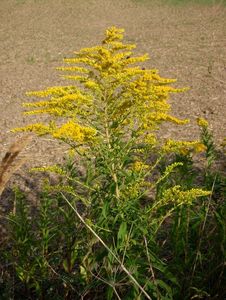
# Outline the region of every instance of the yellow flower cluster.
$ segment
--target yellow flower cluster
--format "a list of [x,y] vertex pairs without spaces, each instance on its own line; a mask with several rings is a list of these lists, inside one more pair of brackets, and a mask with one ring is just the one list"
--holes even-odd
[[50,100],[41,101],[33,103],[24,103],[24,107],[32,107],[37,110],[28,111],[24,113],[28,115],[39,114],[46,114],[53,115],[59,117],[67,117],[74,118],[77,114],[82,115],[86,115],[89,108],[92,104],[92,99],[87,95],[85,95],[75,87],[53,87],[55,88],[50,88],[45,91],[35,91],[27,93],[27,95],[39,97],[45,97],[52,96]]
[[139,172],[144,171],[150,168],[150,166],[146,164],[144,164],[144,163],[140,161],[137,161],[133,163],[132,166],[132,170],[136,171],[134,172]]
[[70,120],[66,123],[61,126],[57,127],[54,122],[52,122],[48,125],[44,125],[40,123],[30,125],[20,128],[16,128],[12,131],[14,132],[21,131],[29,131],[34,132],[39,135],[44,135],[49,134],[53,136],[54,138],[62,140],[68,142],[74,142],[78,144],[87,144],[94,141],[96,133],[96,130],[90,127],[88,127],[82,126]]
[[31,171],[40,172],[52,172],[56,174],[62,175],[66,175],[66,171],[65,171],[60,167],[56,165],[54,165],[52,166],[40,167],[32,168]]
[[199,141],[190,141],[192,142],[184,141],[179,141],[171,140],[172,139],[168,140],[167,141],[163,146],[162,149],[164,153],[176,153],[186,155],[189,153],[193,152],[197,153],[205,151],[206,149],[205,145],[203,144]]
[[155,135],[150,133],[146,135],[144,139],[144,141],[147,145],[151,146],[155,146],[157,144],[157,140]]
[[43,135],[47,134],[51,131],[50,126],[41,124],[40,123],[36,123],[36,124],[29,125],[24,127],[18,128],[13,129],[12,132],[25,131],[30,131],[36,133],[38,135]]
[[50,185],[51,184],[45,186],[45,187],[48,192],[56,193],[59,192],[65,192],[73,194],[74,192],[74,188],[72,186],[68,185],[62,185],[60,184]]
[[67,140],[79,143],[79,144],[88,143],[91,141],[93,141],[96,134],[96,130],[89,127],[85,127],[75,123],[72,121],[68,121],[68,122],[64,124],[52,133],[52,135],[53,137],[58,139]]
[[192,203],[196,198],[210,195],[211,193],[210,191],[206,191],[201,189],[195,189],[195,188],[185,191],[181,190],[181,186],[177,185],[173,187],[164,191],[162,200],[164,204],[165,203],[169,203],[172,202],[178,205],[187,204],[191,205]]
[[155,140],[153,131],[163,122],[172,122],[178,124],[184,124],[188,120],[180,120],[170,115],[170,106],[167,102],[170,94],[175,93],[182,92],[186,89],[179,89],[173,88],[170,84],[175,82],[175,79],[162,78],[156,70],[145,69],[143,64],[149,59],[148,55],[134,56],[133,51],[136,45],[122,43],[124,30],[113,26],[106,30],[105,37],[100,45],[88,48],[84,48],[77,52],[75,52],[75,56],[64,60],[69,66],[58,68],[61,72],[67,72],[66,78],[74,81],[75,85],[50,87],[43,91],[36,91],[28,93],[26,95],[42,98],[46,98],[42,101],[23,104],[30,110],[25,114],[47,114],[54,118],[54,122],[60,121],[60,127],[53,123],[48,125],[36,124],[17,129],[24,131],[32,131],[38,134],[50,134],[55,138],[78,143],[86,143],[94,139],[93,138],[98,135],[100,143],[107,141],[107,135],[123,134],[126,139],[135,131],[140,134],[140,140],[151,133],[148,144],[153,144]]
[[200,127],[204,127],[205,128],[209,126],[208,121],[203,118],[199,118],[197,119],[197,123]]

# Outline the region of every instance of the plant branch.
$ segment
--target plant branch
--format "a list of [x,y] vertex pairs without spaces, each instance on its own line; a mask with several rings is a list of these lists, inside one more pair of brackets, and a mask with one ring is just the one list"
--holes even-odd
[[73,206],[65,196],[62,192],[62,196],[75,213],[80,220],[92,233],[100,242],[110,253],[115,259],[118,262],[122,269],[128,276],[133,282],[141,291],[146,297],[147,299],[152,300],[152,299],[144,289],[133,276],[130,272],[124,265],[111,249],[110,249],[96,232],[87,224],[83,218],[79,213],[75,207],[73,207]]

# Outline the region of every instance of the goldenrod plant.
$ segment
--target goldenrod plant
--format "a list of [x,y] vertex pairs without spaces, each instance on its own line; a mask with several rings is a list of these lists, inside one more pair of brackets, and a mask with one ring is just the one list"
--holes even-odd
[[[26,103],[24,107],[35,108],[25,114],[47,114],[51,116],[51,121],[47,126],[40,123],[27,126],[18,130],[32,131],[41,135],[49,134],[56,138],[67,142],[74,147],[83,146],[93,148],[104,143],[111,147],[112,141],[118,137],[131,141],[137,145],[143,141],[154,143],[153,133],[161,122],[168,121],[183,125],[188,120],[180,120],[170,115],[170,106],[167,102],[170,94],[181,92],[185,89],[175,89],[170,84],[175,82],[175,79],[167,79],[160,77],[157,70],[150,70],[136,64],[148,61],[148,55],[134,56],[133,51],[136,45],[123,44],[123,30],[113,27],[106,30],[106,35],[100,46],[82,49],[75,53],[75,57],[64,60],[70,66],[58,68],[58,69],[69,74],[62,77],[72,80],[76,84],[68,86],[52,87],[42,91],[26,93],[30,96],[35,96],[46,100],[33,103]],[[59,126],[55,121],[60,119],[64,120]],[[146,138],[151,133],[151,139]]]
[[[203,235],[207,216],[204,203],[211,200],[211,190],[194,185],[189,176],[182,178],[179,170],[190,170],[192,166],[189,162],[193,154],[206,150],[207,145],[198,140],[185,142],[170,140],[163,142],[157,136],[158,130],[163,121],[180,125],[186,124],[189,120],[181,120],[173,116],[168,101],[170,95],[186,91],[171,86],[177,80],[162,78],[156,70],[147,68],[148,55],[135,55],[135,45],[123,43],[123,29],[112,27],[106,30],[105,36],[100,45],[89,48],[83,48],[72,57],[65,59],[66,66],[58,68],[64,78],[71,81],[72,85],[51,87],[41,91],[29,92],[28,96],[43,99],[25,104],[27,115],[44,114],[49,115],[49,124],[37,123],[13,130],[16,131],[30,131],[40,135],[49,135],[69,145],[69,153],[65,164],[36,168],[35,171],[47,171],[55,173],[60,179],[57,185],[45,184],[33,222],[21,223],[21,220],[30,218],[24,201],[19,201],[18,215],[10,215],[9,225],[12,229],[11,250],[19,255],[6,256],[12,263],[12,272],[21,286],[14,295],[14,299],[25,295],[31,298],[48,299],[190,299],[209,292],[204,283],[196,278],[196,274],[200,275],[200,267],[197,256],[203,249],[203,242],[190,241],[190,235],[195,225]],[[17,229],[14,233],[15,226],[23,228],[29,224],[29,239]],[[27,248],[29,242],[29,257],[20,256],[19,251],[23,253]],[[194,220],[196,211],[198,217]]]

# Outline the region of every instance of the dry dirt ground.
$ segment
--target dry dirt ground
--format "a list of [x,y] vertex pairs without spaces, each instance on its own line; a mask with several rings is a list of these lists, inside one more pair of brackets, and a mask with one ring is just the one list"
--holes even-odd
[[[7,149],[18,135],[10,133],[10,129],[30,123],[35,120],[23,117],[21,103],[26,101],[25,92],[42,89],[54,85],[67,84],[59,75],[55,68],[62,65],[62,58],[73,55],[73,51],[78,50],[82,47],[88,47],[100,43],[106,28],[113,25],[126,29],[126,42],[136,43],[139,54],[148,52],[151,58],[148,64],[148,68],[157,68],[163,76],[178,79],[177,87],[190,87],[190,91],[170,99],[174,115],[191,120],[190,124],[182,127],[175,127],[163,126],[162,133],[164,137],[175,137],[188,140],[198,138],[198,129],[195,121],[197,117],[205,117],[211,125],[217,142],[221,141],[225,135],[226,120],[226,7],[220,4],[204,5],[193,4],[185,5],[172,5],[164,4],[160,1],[148,0],[50,0],[0,0],[0,42],[0,126],[1,130],[0,143],[0,160],[4,155]],[[41,140],[34,138],[24,154],[31,153],[27,163],[11,180],[11,185],[20,174],[25,174],[28,166],[35,166],[54,161],[63,156],[64,148],[46,138]]]

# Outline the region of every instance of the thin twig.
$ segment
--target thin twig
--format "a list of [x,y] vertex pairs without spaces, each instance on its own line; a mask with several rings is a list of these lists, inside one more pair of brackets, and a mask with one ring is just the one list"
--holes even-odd
[[96,275],[91,271],[89,270],[92,275],[93,276],[107,285],[109,285],[114,291],[118,299],[118,300],[122,300],[119,295],[114,285],[109,282],[101,277]]
[[192,284],[195,271],[197,264],[199,254],[202,240],[203,235],[207,219],[207,218],[209,211],[210,205],[212,198],[214,188],[216,179],[216,177],[215,175],[214,181],[212,185],[211,194],[209,197],[208,204],[207,202],[207,207],[203,223],[201,227],[201,229],[199,233],[200,238],[198,242],[197,248],[196,255],[194,263],[192,270],[191,279],[191,284]]

